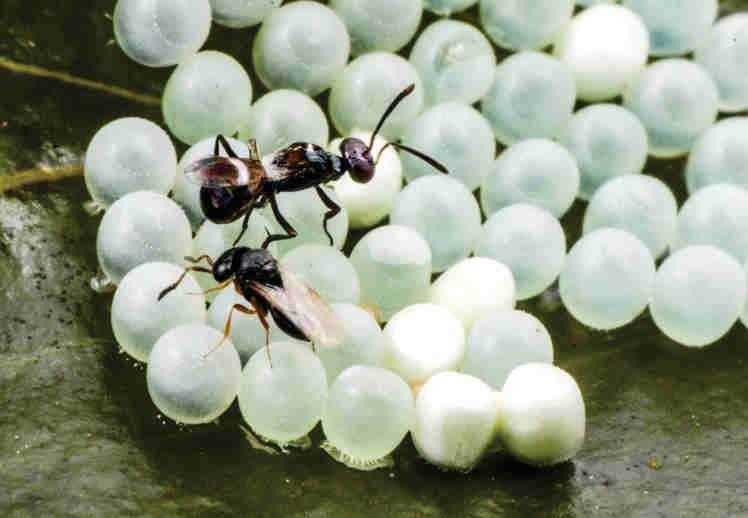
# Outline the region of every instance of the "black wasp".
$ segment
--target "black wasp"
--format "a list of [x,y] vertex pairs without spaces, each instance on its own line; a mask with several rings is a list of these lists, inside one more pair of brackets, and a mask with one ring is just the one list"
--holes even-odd
[[[269,325],[267,319],[268,312],[279,328],[292,337],[325,347],[334,347],[342,342],[343,332],[340,324],[328,304],[312,289],[307,286],[296,276],[282,267],[267,250],[239,246],[225,251],[215,262],[208,256],[186,259],[192,263],[176,281],[161,292],[158,297],[159,301],[179,285],[190,270],[212,274],[219,285],[209,291],[220,290],[233,283],[235,288],[247,301],[251,308],[241,304],[234,304],[228,314],[223,336],[216,348],[223,344],[230,334],[232,316],[234,311],[257,316],[265,330],[266,336],[265,345],[269,357]],[[202,261],[206,261],[209,267],[199,266]]]
[[[295,191],[314,188],[322,202],[328,209],[323,218],[323,227],[331,245],[333,241],[327,227],[328,220],[339,213],[340,207],[326,194],[321,185],[339,178],[348,171],[354,181],[364,184],[373,178],[376,166],[385,148],[391,146],[410,153],[422,159],[443,173],[447,173],[446,168],[435,160],[416,150],[401,144],[393,142],[386,144],[375,160],[370,153],[376,136],[388,117],[401,101],[413,92],[415,85],[411,84],[396,97],[385,111],[377,125],[368,144],[357,138],[345,138],[340,145],[341,157],[328,152],[322,147],[308,143],[294,143],[274,153],[264,166],[254,139],[249,141],[250,156],[246,159],[238,157],[223,136],[216,137],[214,156],[193,162],[185,170],[186,179],[201,186],[200,195],[202,209],[207,219],[217,223],[228,223],[244,216],[242,229],[234,244],[238,242],[246,230],[253,209],[263,207],[269,203],[275,217],[286,234],[268,234],[262,245],[263,250],[273,241],[294,238],[298,233],[279,211],[275,194],[286,191]],[[227,151],[228,158],[219,156],[219,143]]]

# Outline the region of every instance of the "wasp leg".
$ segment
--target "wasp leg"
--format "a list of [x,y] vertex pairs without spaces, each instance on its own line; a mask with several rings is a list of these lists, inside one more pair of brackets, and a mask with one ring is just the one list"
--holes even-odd
[[261,247],[262,249],[266,249],[271,242],[282,240],[291,239],[299,235],[293,227],[284,217],[281,213],[278,207],[275,195],[270,195],[267,197],[271,207],[275,218],[287,234],[270,234],[269,232]]
[[190,293],[188,295],[207,295],[210,293],[223,290],[227,286],[235,280],[233,278],[225,281],[219,284],[215,287],[208,289],[202,292]]
[[230,146],[227,140],[221,135],[217,135],[214,146],[214,156],[219,156],[219,142],[222,146],[230,158],[237,158],[236,154]]
[[249,222],[249,220],[254,208],[258,207],[257,200],[260,195],[258,194],[253,196],[248,204],[248,209],[246,213],[243,218],[241,231],[233,243],[232,246],[234,248],[241,239],[247,230]]
[[272,359],[269,345],[270,327],[266,317],[267,317],[267,310],[253,298],[250,298],[249,300],[255,311],[265,331],[265,348],[269,363],[272,369]]
[[249,156],[250,160],[261,160],[261,157],[257,143],[255,139],[248,139]]
[[157,298],[158,301],[162,300],[166,295],[178,287],[189,271],[196,271],[205,273],[212,274],[212,270],[202,267],[197,266],[193,266],[185,269],[178,279],[173,283],[160,292]]
[[320,186],[315,186],[315,189],[319,197],[323,203],[329,210],[325,213],[323,221],[323,226],[325,233],[329,239],[331,247],[333,244],[333,239],[328,230],[328,220],[336,216],[342,208],[334,202],[325,192]]
[[249,315],[253,315],[257,312],[240,304],[234,304],[230,310],[228,316],[224,329],[223,335],[221,339],[216,346],[203,356],[206,357],[211,354],[222,346],[228,338],[230,334],[233,312],[236,311]]
[[198,257],[185,256],[184,259],[189,262],[193,264],[196,264],[203,260],[207,261],[207,263],[211,266],[213,266],[213,261],[211,257],[207,255],[202,255]]

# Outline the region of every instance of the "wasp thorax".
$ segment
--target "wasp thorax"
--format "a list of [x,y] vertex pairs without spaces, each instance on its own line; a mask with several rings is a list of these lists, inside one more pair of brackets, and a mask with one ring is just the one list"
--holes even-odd
[[360,183],[367,183],[373,178],[375,170],[375,165],[370,153],[370,148],[362,141],[356,138],[345,138],[340,145],[340,150],[348,165],[351,178]]

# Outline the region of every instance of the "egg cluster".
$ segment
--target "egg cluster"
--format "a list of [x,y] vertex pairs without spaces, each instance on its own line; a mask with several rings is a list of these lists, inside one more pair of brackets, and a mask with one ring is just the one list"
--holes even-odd
[[[367,0],[297,1],[281,6],[281,0],[119,0],[114,15],[115,38],[126,55],[147,67],[178,65],[163,89],[163,119],[172,136],[191,147],[179,159],[170,137],[159,126],[139,118],[118,119],[104,126],[91,140],[85,159],[85,176],[94,209],[105,210],[96,244],[102,274],[94,286],[116,285],[111,314],[114,335],[122,349],[147,365],[148,392],[161,413],[181,423],[210,423],[236,400],[246,424],[263,440],[284,448],[309,444],[307,434],[321,421],[325,451],[349,466],[367,470],[389,464],[389,455],[409,432],[420,455],[439,467],[468,471],[487,453],[501,447],[522,462],[543,467],[568,460],[582,447],[586,409],[578,386],[570,375],[554,365],[553,340],[539,318],[514,308],[518,302],[557,288],[566,310],[582,324],[603,331],[625,326],[648,309],[656,325],[671,339],[688,346],[704,346],[721,338],[739,318],[748,325],[745,261],[748,257],[748,119],[738,116],[717,121],[718,112],[737,113],[748,108],[748,13],[717,20],[717,0],[597,2],[565,0]],[[344,209],[329,221],[331,245],[321,223],[327,209],[312,190],[277,193],[279,210],[298,232],[297,238],[271,243],[269,251],[330,305],[345,334],[338,347],[313,349],[270,322],[270,347],[265,350],[265,332],[257,316],[231,312],[245,300],[231,285],[220,290],[211,274],[194,272],[159,302],[158,295],[184,272],[185,256],[220,256],[241,232],[241,220],[221,225],[204,218],[199,187],[186,179],[185,168],[212,154],[216,135],[223,134],[240,157],[250,156],[244,140],[255,139],[266,158],[295,141],[312,143],[338,154],[341,135],[366,141],[392,99],[411,83],[415,88],[387,120],[373,143],[372,156],[381,154],[373,180],[362,184],[342,175],[325,192]],[[232,28],[255,26],[251,65],[219,52],[201,51],[212,22]],[[666,183],[642,173],[647,156],[669,158],[689,154],[685,175],[691,196],[681,208]],[[256,248],[280,226],[270,209],[256,209],[239,244]],[[559,220],[578,198],[587,202],[582,238],[570,247]],[[479,14],[480,26],[443,18],[423,28],[406,57],[397,53],[415,37],[425,9],[442,17],[472,8]],[[450,174],[441,175],[418,158],[384,146],[395,140],[444,163]],[[253,86],[244,66],[251,66],[269,92],[253,102]],[[365,229],[363,238],[345,247],[350,229]],[[313,98],[329,89],[327,115]],[[516,52],[497,62],[496,46]],[[233,320],[227,340],[217,347],[230,316]]]

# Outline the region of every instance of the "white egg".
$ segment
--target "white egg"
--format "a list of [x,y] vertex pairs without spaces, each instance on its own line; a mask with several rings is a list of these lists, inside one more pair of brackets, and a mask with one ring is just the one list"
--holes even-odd
[[497,45],[513,50],[540,49],[551,43],[570,21],[574,7],[574,0],[525,0],[518,2],[513,2],[490,0],[480,0],[480,14],[482,27]]
[[748,133],[748,117],[732,117],[721,120],[702,133],[695,143],[689,155],[685,173],[689,192],[693,193],[705,186],[717,183],[730,183],[748,190],[748,148],[745,144],[745,137]]
[[260,23],[275,9],[281,5],[282,0],[210,0],[213,20],[217,24],[232,28],[243,28],[253,26]]
[[411,40],[418,29],[421,20],[423,8],[421,0],[330,0],[330,7],[338,14],[345,24],[351,39],[351,54],[356,55],[377,50],[393,52],[397,52]]

